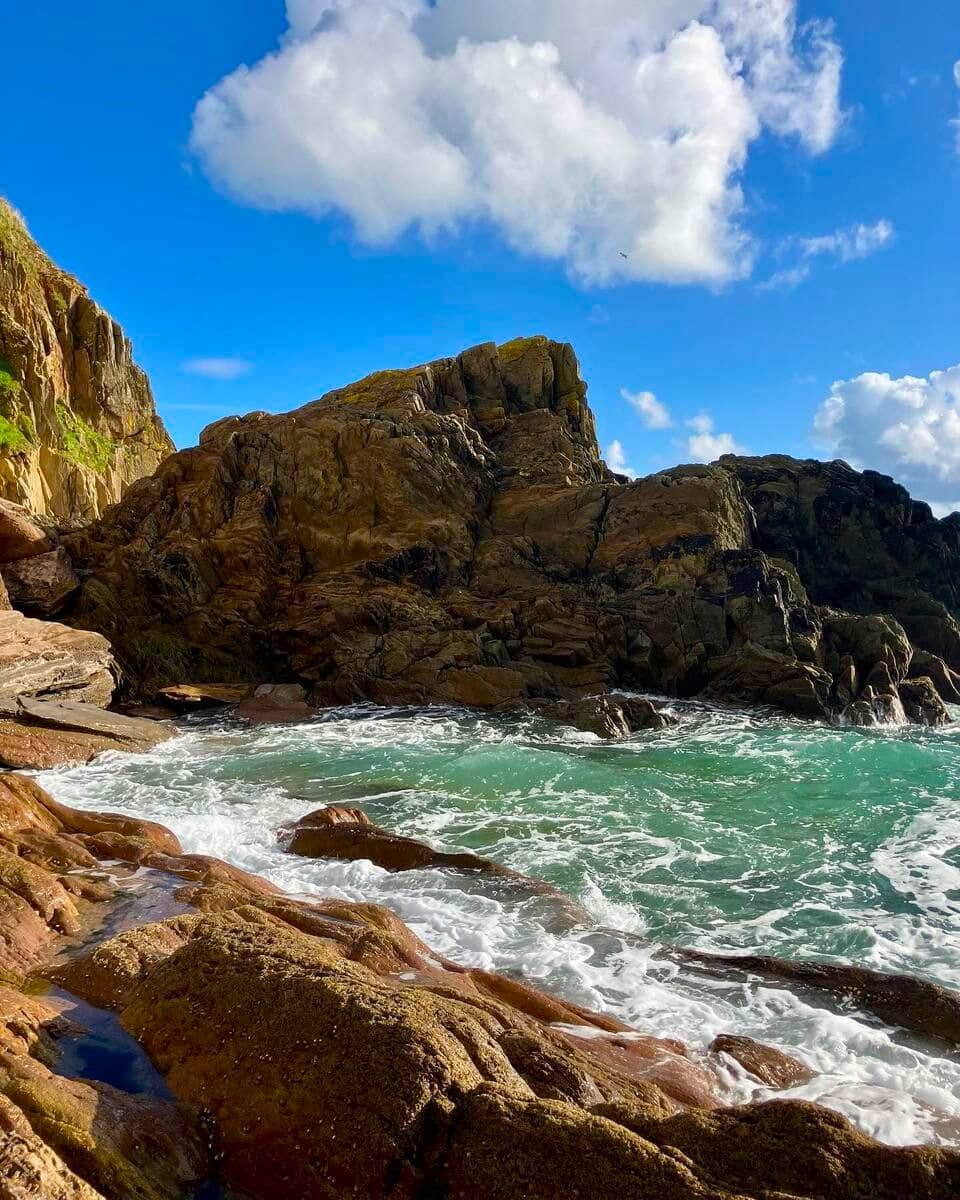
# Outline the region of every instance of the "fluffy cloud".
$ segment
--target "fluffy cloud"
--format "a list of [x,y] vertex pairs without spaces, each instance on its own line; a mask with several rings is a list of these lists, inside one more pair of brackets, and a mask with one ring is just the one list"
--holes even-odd
[[742,447],[738,445],[730,433],[715,433],[714,428],[714,420],[709,414],[701,413],[685,422],[692,432],[687,439],[686,448],[691,461],[709,463],[714,461],[725,454],[735,454],[744,452]]
[[186,373],[210,379],[222,381],[232,381],[249,373],[252,369],[252,364],[243,358],[217,357],[201,357],[188,360],[183,364],[182,368]]
[[477,219],[492,223],[519,250],[566,263],[575,277],[598,284],[628,279],[718,283],[744,275],[752,265],[749,239],[741,223],[742,198],[738,178],[752,143],[765,128],[816,153],[829,146],[838,130],[841,54],[824,25],[797,26],[794,0],[489,0],[287,0],[289,29],[277,51],[228,75],[202,98],[194,114],[191,146],[213,180],[241,201],[272,209],[348,214],[361,240],[383,245],[412,227],[426,234]]
[[669,411],[656,397],[653,392],[646,391],[633,393],[626,389],[621,389],[621,395],[640,417],[647,428],[661,430],[671,427],[672,421]]
[[628,464],[623,444],[618,440],[613,440],[605,451],[605,460],[610,469],[616,473],[626,476],[631,479],[637,479],[637,472]]
[[819,409],[815,419],[815,433],[822,445],[834,454],[848,460],[853,466],[871,468],[896,477],[915,495],[942,508],[960,507],[960,365],[921,378],[910,376],[893,378],[888,374],[868,372],[853,379],[834,383],[828,396]]

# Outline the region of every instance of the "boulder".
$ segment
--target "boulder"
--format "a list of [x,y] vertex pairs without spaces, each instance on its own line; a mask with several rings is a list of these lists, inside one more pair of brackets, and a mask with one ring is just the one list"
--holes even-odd
[[2,566],[2,576],[11,602],[19,609],[38,616],[45,617],[56,615],[64,606],[69,597],[80,588],[80,582],[63,547],[11,563]]
[[450,870],[469,875],[481,875],[508,895],[545,898],[550,901],[550,928],[557,928],[558,919],[567,927],[592,923],[586,910],[546,882],[522,875],[492,860],[467,852],[444,852],[409,837],[399,836],[371,823],[362,810],[333,807],[310,813],[296,823],[293,829],[284,833],[288,851],[301,856],[335,858],[348,861],[367,860],[387,871],[395,872],[430,869]]
[[243,701],[236,710],[236,715],[255,726],[275,724],[296,723],[308,720],[316,715],[317,709],[307,704],[307,695],[304,688],[297,684],[276,685],[266,684],[258,687],[253,695]]
[[936,727],[951,724],[951,718],[935,682],[929,677],[915,677],[900,683],[897,691],[907,718],[917,724]]
[[0,498],[0,564],[8,564],[42,554],[51,549],[51,543],[46,533],[34,520],[28,510],[19,505]]

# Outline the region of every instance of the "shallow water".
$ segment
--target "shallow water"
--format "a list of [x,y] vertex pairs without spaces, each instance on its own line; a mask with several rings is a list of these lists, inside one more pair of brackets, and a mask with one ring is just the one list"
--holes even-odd
[[[107,755],[89,767],[45,773],[41,780],[58,799],[80,807],[120,811],[161,821],[176,830],[187,850],[213,854],[268,877],[292,893],[379,901],[393,908],[437,951],[466,963],[518,974],[582,1004],[607,1010],[649,1032],[679,1037],[701,1050],[720,1032],[743,1033],[790,1049],[821,1073],[813,1082],[791,1093],[831,1105],[886,1142],[960,1143],[960,1058],[810,993],[794,994],[777,985],[706,979],[661,958],[653,945],[618,937],[611,929],[702,949],[857,962],[880,969],[909,971],[960,988],[960,731],[839,729],[698,705],[676,705],[681,726],[614,745],[531,718],[488,718],[452,709],[386,710],[367,707],[333,710],[309,725],[253,731],[223,722],[192,720],[181,737],[142,757]],[[554,884],[586,905],[598,928],[553,933],[542,902],[510,900],[456,874],[428,871],[390,875],[367,863],[315,861],[286,855],[276,836],[281,826],[324,804],[361,805],[374,821],[447,849],[472,849]],[[735,1100],[761,1095],[732,1067],[728,1085]]]

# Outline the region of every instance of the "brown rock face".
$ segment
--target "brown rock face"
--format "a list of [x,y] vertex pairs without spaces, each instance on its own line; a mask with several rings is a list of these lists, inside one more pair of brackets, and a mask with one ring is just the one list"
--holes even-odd
[[[621,686],[690,695],[706,692],[820,717],[884,695],[897,715],[913,649],[897,620],[857,615],[815,608],[805,590],[806,569],[819,587],[824,573],[787,554],[789,538],[775,536],[779,510],[760,504],[755,476],[767,460],[681,467],[627,485],[601,463],[584,385],[571,347],[532,337],[498,348],[488,344],[421,368],[377,374],[287,415],[225,419],[205,430],[198,448],[174,456],[94,527],[72,538],[68,547],[85,582],[70,620],[106,632],[143,695],[180,680],[231,682],[283,679],[306,686],[312,702],[456,703],[496,709],[538,699],[570,700]],[[950,522],[929,522],[926,538],[960,563],[960,543]],[[897,544],[899,578],[924,566]],[[872,481],[848,471],[850,488],[870,492]],[[850,516],[844,535],[853,539],[865,502]],[[794,463],[801,481],[818,466]],[[859,566],[833,555],[836,572]]]
[[[156,413],[147,378],[133,362],[130,344],[117,324],[89,298],[81,284],[53,264],[31,238],[19,215],[0,199],[0,496],[66,523],[90,520],[117,501],[132,482],[153,471],[174,448]],[[0,519],[0,561],[4,558],[2,523]]]

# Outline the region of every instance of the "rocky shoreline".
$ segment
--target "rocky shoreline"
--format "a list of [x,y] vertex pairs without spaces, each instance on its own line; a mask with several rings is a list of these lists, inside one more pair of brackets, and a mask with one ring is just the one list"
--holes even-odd
[[[947,1198],[960,1187],[960,1154],[931,1148],[895,1149],[874,1143],[836,1114],[801,1101],[773,1101],[736,1108],[724,1107],[721,1066],[728,1056],[765,1087],[793,1087],[809,1069],[781,1051],[728,1036],[706,1057],[547,995],[518,980],[458,966],[433,954],[389,911],[372,905],[292,900],[265,881],[216,860],[183,854],[171,832],[143,820],[79,812],[60,806],[26,776],[0,775],[0,961],[0,1197],[182,1200],[203,1184],[223,1195],[269,1200],[343,1197],[509,1197],[604,1196],[860,1198],[875,1195]],[[84,1036],[78,1025],[94,1011],[114,1013],[164,1077],[169,1095],[133,1095],[97,1078],[65,1078],[63,1046]],[[398,870],[427,849],[374,829],[356,813],[328,809],[304,819],[300,831],[338,830],[381,842]],[[960,1040],[960,1002],[940,988],[942,1011],[953,1017],[939,1032]],[[434,856],[436,869],[497,871],[496,864]],[[332,841],[299,849],[337,854]],[[70,1015],[76,997],[93,1006]]]
[[[466,1200],[655,1197],[659,1200],[859,1200],[879,1196],[940,1200],[960,1194],[960,1154],[931,1147],[892,1148],[870,1140],[839,1115],[798,1099],[731,1106],[725,1080],[735,1066],[765,1098],[809,1079],[810,1066],[783,1050],[725,1034],[704,1053],[554,997],[520,979],[460,966],[437,955],[389,910],[372,904],[299,900],[226,862],[184,853],[173,832],[146,820],[67,809],[21,772],[92,759],[107,750],[142,751],[176,735],[180,715],[227,703],[251,726],[309,720],[331,703],[454,704],[489,712],[530,712],[611,739],[667,728],[676,718],[637,692],[744,702],[824,722],[942,724],[960,698],[960,515],[940,521],[890,480],[840,464],[730,457],[629,482],[604,465],[573,348],[541,337],[483,346],[416,369],[382,372],[281,417],[262,413],[216,422],[190,451],[173,450],[122,331],[32,243],[16,216],[0,206],[0,409],[6,441],[0,465],[0,1200]],[[868,1012],[916,1037],[960,1046],[960,998],[937,984],[862,969],[664,948],[662,953],[713,978],[771,979]],[[590,925],[590,915],[562,891],[482,856],[436,848],[373,826],[359,809],[325,808],[278,832],[290,853],[375,862],[386,870],[453,871],[541,904],[558,930]]]

